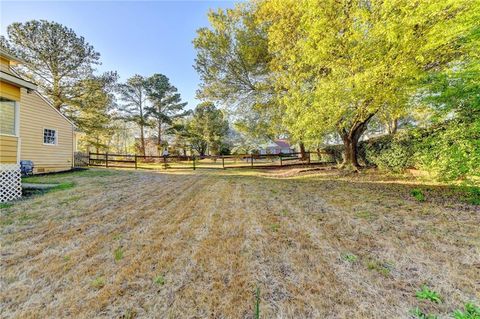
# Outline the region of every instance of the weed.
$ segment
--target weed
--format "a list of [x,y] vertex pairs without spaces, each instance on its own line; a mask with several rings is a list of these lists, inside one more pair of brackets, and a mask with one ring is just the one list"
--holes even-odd
[[289,212],[287,209],[282,209],[281,211],[281,215],[285,217],[288,216]]
[[342,259],[351,263],[357,262],[358,258],[355,254],[350,253],[346,253],[342,255]]
[[256,288],[255,297],[255,319],[259,319],[260,317],[260,288],[258,287]]
[[0,209],[4,209],[9,208],[13,206],[13,203],[0,203]]
[[118,247],[118,248],[114,250],[114,257],[115,261],[120,261],[123,257],[123,251],[121,247]]
[[480,307],[477,306],[471,303],[467,303],[464,307],[464,311],[459,310],[455,310],[453,314],[453,318],[456,319],[479,319],[480,317]]
[[105,285],[105,278],[103,277],[97,277],[91,282],[91,286],[94,288],[99,289],[103,288]]
[[271,224],[270,227],[273,232],[277,232],[279,230],[280,226],[279,224],[275,223],[273,224]]
[[383,263],[376,260],[369,260],[367,263],[367,268],[370,270],[374,270],[383,275],[384,276],[388,276],[390,273],[393,266],[389,263]]
[[159,275],[154,278],[154,282],[155,284],[163,286],[165,283],[165,279],[163,275]]
[[10,218],[5,218],[7,219],[3,219],[0,221],[0,225],[3,226],[8,226],[13,224],[14,222],[14,220]]
[[419,319],[435,319],[439,318],[435,315],[429,314],[424,313],[419,307],[416,307],[416,308],[410,311],[410,313],[414,318]]
[[429,289],[427,286],[423,286],[421,290],[417,291],[416,294],[417,299],[422,300],[428,300],[437,303],[441,303],[441,299],[438,293],[434,291]]
[[467,194],[466,198],[467,202],[473,205],[480,205],[480,187],[469,187],[467,190]]
[[412,189],[410,193],[416,200],[421,202],[425,201],[425,196],[421,190],[419,189]]
[[63,258],[63,261],[67,262],[71,260],[71,257],[69,255],[65,255]]
[[121,234],[116,234],[113,236],[113,240],[121,240],[123,237],[123,235]]

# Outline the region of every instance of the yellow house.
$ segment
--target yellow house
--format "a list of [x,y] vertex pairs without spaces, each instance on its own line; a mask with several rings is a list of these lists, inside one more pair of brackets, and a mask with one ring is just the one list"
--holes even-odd
[[74,124],[52,106],[49,101],[36,91],[36,85],[20,78],[11,70],[11,66],[23,62],[6,52],[0,49],[0,182],[0,201],[5,201],[17,198],[21,195],[20,172],[20,160],[31,160],[34,164],[34,173],[42,173],[69,170],[73,165],[73,156],[75,139]]

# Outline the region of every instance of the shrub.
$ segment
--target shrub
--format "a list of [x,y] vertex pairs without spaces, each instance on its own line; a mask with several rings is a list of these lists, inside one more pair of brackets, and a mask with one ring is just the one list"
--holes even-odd
[[411,194],[417,201],[421,201],[421,202],[425,201],[425,196],[421,190],[419,189],[413,189],[411,190]]
[[428,300],[437,303],[441,303],[441,299],[439,294],[438,293],[434,291],[429,289],[427,286],[423,286],[422,289],[416,292],[416,297],[421,300]]
[[407,168],[412,165],[411,160],[413,152],[412,142],[407,134],[399,134],[393,137],[391,136],[386,136],[379,138],[366,141],[363,146],[365,157],[364,162],[367,164],[373,164],[381,169],[398,173],[402,172]]
[[478,307],[471,303],[467,303],[464,308],[465,308],[465,311],[456,310],[453,314],[454,319],[479,319],[480,317],[480,307]]

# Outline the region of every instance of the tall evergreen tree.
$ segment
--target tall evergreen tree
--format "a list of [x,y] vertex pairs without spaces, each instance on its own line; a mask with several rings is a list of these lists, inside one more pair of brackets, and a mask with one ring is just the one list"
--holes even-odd
[[222,110],[217,109],[212,102],[202,102],[195,109],[192,118],[188,124],[188,130],[192,147],[201,155],[205,155],[208,148],[210,154],[218,155],[228,132],[228,122]]
[[119,110],[125,115],[125,119],[134,123],[137,124],[140,130],[140,151],[144,156],[146,155],[145,138],[145,129],[152,124],[148,121],[148,115],[146,110],[147,104],[147,80],[142,76],[138,75],[134,75],[124,83],[118,85],[118,91],[120,98],[124,103],[119,105]]
[[162,74],[155,74],[146,79],[146,90],[150,104],[145,109],[146,115],[154,119],[156,123],[157,131],[157,146],[160,154],[164,142],[162,140],[164,133],[172,124],[175,119],[185,116],[188,112],[184,111],[184,109],[187,103],[181,101],[181,97],[176,87],[171,84],[168,78]]
[[58,111],[73,98],[72,88],[79,82],[91,76],[95,65],[99,64],[100,55],[82,36],[78,36],[73,30],[58,23],[44,20],[34,20],[21,23],[13,23],[7,27],[8,41],[7,45],[12,52],[25,62],[15,69],[18,73],[36,83],[42,93],[49,97],[55,107]]

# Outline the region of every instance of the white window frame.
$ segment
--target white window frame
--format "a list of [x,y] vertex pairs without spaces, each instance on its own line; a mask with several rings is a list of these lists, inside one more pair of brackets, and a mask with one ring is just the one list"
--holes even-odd
[[[58,129],[54,128],[52,128],[44,127],[42,131],[42,135],[43,145],[50,146],[57,146],[58,144]],[[55,143],[45,143],[44,134],[45,134],[45,130],[50,130],[55,131]]]
[[0,133],[0,135],[4,136],[8,136],[15,137],[19,138],[20,124],[20,117],[19,106],[19,102],[11,100],[10,101],[14,103],[14,118],[15,116],[14,123],[14,134]]

